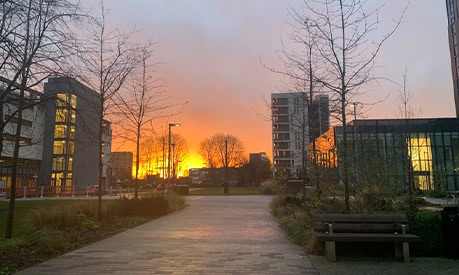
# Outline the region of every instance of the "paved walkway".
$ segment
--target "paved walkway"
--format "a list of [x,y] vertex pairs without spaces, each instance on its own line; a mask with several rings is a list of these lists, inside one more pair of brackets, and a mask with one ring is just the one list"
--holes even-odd
[[194,274],[319,274],[300,248],[292,243],[282,231],[269,213],[269,203],[272,197],[266,196],[192,196],[187,198],[187,203],[191,205],[183,210],[161,218],[125,232],[46,262],[21,272],[21,274]]

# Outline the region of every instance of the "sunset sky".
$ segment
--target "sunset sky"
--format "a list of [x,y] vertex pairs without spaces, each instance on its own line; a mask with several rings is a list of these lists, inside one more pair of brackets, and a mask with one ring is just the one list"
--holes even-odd
[[[282,91],[283,85],[280,77],[263,68],[260,61],[272,67],[283,68],[275,52],[281,48],[281,39],[287,42],[291,27],[288,23],[291,19],[288,13],[289,7],[300,10],[302,0],[278,0],[274,1],[256,0],[111,0],[104,3],[111,10],[109,22],[112,26],[117,25],[124,29],[136,28],[139,41],[152,38],[159,43],[155,47],[155,60],[163,64],[156,67],[157,75],[170,80],[167,89],[172,102],[188,102],[180,115],[172,118],[171,122],[181,123],[182,127],[172,129],[187,139],[190,149],[188,168],[201,167],[203,163],[198,154],[199,144],[203,139],[218,132],[229,133],[238,137],[244,142],[247,152],[267,152],[271,157],[271,124],[263,116],[269,116],[269,109],[266,105],[271,93]],[[386,77],[397,82],[401,82],[404,71],[408,69],[408,85],[414,95],[412,105],[421,117],[445,117],[455,115],[448,45],[446,8],[444,1],[416,0],[411,2],[401,26],[384,47],[378,59],[378,76]],[[372,91],[360,101],[371,102],[388,97],[385,101],[375,106],[366,106],[364,115],[369,118],[393,118],[398,116],[397,85],[382,81],[379,86],[367,88]],[[399,17],[407,1],[388,1],[380,15],[380,31],[385,32],[393,26],[393,20]],[[371,0],[371,4],[378,5],[383,1]],[[127,148],[113,148],[122,150]]]

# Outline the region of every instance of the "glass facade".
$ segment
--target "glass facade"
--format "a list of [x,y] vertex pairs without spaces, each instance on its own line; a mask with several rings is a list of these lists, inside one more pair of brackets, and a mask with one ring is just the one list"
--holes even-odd
[[[349,162],[354,162],[353,157],[357,158],[374,153],[386,172],[391,175],[393,183],[402,186],[406,185],[407,179],[406,175],[410,175],[415,188],[422,190],[459,190],[459,119],[451,118],[444,118],[440,119],[413,119],[405,120],[401,119],[383,120],[358,120],[346,126]],[[340,154],[343,146],[343,127],[334,127],[315,141],[316,151],[315,157],[320,165],[324,167],[339,167],[343,160]]]
[[52,166],[51,181],[53,186],[72,186],[73,157],[74,151],[75,130],[76,114],[75,110],[77,102],[77,98],[75,95],[63,93],[57,93],[54,137],[53,150]]

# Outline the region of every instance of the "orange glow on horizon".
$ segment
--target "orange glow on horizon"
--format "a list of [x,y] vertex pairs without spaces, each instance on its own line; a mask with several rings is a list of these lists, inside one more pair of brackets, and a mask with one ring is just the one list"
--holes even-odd
[[[177,177],[187,177],[189,172],[189,169],[196,168],[201,168],[206,166],[200,155],[194,152],[190,152],[185,160],[181,163],[180,164],[180,169],[177,173]],[[139,169],[139,179],[143,179],[146,177],[147,173],[146,169],[143,167],[142,162]],[[136,167],[135,163],[134,162],[132,169],[132,178],[135,179]],[[163,174],[160,178],[164,178]]]

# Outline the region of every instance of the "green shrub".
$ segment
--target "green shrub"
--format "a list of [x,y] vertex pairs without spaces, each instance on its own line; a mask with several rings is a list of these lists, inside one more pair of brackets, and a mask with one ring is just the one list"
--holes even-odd
[[113,207],[110,212],[122,216],[160,216],[164,215],[168,213],[168,203],[167,199],[163,196],[156,196],[152,195],[150,196],[144,197],[137,199],[129,199],[125,198],[121,199],[118,203],[112,206]]
[[422,191],[423,195],[428,196],[426,197],[441,198],[445,198],[448,194],[443,190],[438,190],[438,189],[436,190]]
[[409,219],[410,229],[410,233],[415,235],[420,236],[421,240],[419,243],[414,243],[412,246],[412,250],[416,255],[425,256],[441,256],[443,249],[443,242],[442,221],[441,214],[428,211],[417,211],[415,212],[408,212],[407,215]]
[[42,255],[51,255],[65,251],[67,247],[67,241],[68,235],[63,232],[59,230],[53,229],[43,229],[35,232],[33,236],[33,240],[35,241],[34,246],[34,253]]
[[280,183],[277,181],[272,179],[268,179],[268,180],[262,182],[260,188],[262,194],[269,195],[273,195],[278,194],[282,191]]
[[80,204],[72,204],[68,206],[47,208],[42,208],[32,211],[31,214],[30,220],[35,229],[39,230],[45,228],[52,228],[58,230],[69,230],[73,229],[79,230],[97,227],[95,218],[96,212],[95,204],[86,204],[82,203]]
[[171,193],[170,195],[166,197],[168,204],[168,213],[183,209],[185,206],[185,201],[183,197],[175,193]]

